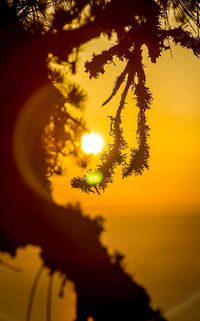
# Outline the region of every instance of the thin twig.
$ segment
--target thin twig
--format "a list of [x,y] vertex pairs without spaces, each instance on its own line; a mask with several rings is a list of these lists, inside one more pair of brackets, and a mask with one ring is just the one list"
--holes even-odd
[[51,321],[51,299],[52,291],[53,279],[53,275],[52,273],[49,277],[48,287],[47,298],[47,319],[45,320],[50,321]]
[[26,321],[30,321],[31,317],[32,308],[33,304],[33,301],[35,293],[39,279],[43,268],[43,264],[42,264],[37,273],[35,277],[34,281],[32,285],[31,292],[30,292],[28,304],[27,309]]

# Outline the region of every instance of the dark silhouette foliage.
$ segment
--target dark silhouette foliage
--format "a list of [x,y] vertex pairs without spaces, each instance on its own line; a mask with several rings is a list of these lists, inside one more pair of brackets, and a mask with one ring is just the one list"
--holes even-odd
[[[182,22],[192,18],[197,26],[197,31],[199,27],[198,14],[199,5],[197,1],[189,2],[186,6],[185,1],[169,2],[171,1],[149,1],[145,3],[135,1],[132,6],[128,2],[123,6],[130,5],[131,14],[131,7],[135,9],[135,14],[133,14],[130,22],[127,17],[126,25],[115,28],[117,36],[117,44],[97,55],[94,54],[92,60],[85,63],[86,71],[93,77],[97,78],[101,74],[105,74],[104,65],[113,62],[113,58],[116,57],[123,61],[126,61],[126,66],[123,72],[117,78],[110,96],[101,106],[104,106],[115,96],[122,85],[125,81],[125,86],[115,117],[111,117],[111,123],[110,136],[113,136],[114,140],[113,144],[108,146],[107,151],[103,152],[101,159],[103,164],[97,166],[97,171],[103,172],[103,181],[97,186],[93,186],[97,190],[104,190],[108,183],[112,183],[115,167],[122,164],[122,174],[123,178],[133,174],[137,175],[141,175],[145,168],[148,169],[149,150],[148,139],[150,129],[146,121],[146,110],[150,108],[152,97],[148,87],[146,85],[146,80],[142,58],[142,48],[144,45],[148,48],[149,57],[152,63],[155,63],[164,50],[170,49],[166,42],[170,39],[176,44],[180,44],[183,47],[193,50],[194,54],[199,58],[200,50],[200,41],[182,27],[173,28],[169,25],[163,29],[162,24],[165,19],[168,23],[168,12],[172,3],[176,18]],[[127,161],[126,150],[128,146],[123,137],[123,125],[121,122],[121,113],[125,106],[125,101],[130,87],[136,100],[136,106],[139,108],[137,126],[137,138],[138,148],[130,148],[130,160]],[[88,186],[84,175],[83,179],[79,177],[72,180],[72,186],[87,192],[91,192],[91,186]],[[124,5],[118,3],[119,8]]]
[[[60,62],[64,61],[69,65],[71,73],[76,73],[76,68],[80,46],[90,40],[98,37],[103,33],[110,39],[114,34],[117,38],[116,45],[98,55],[94,55],[91,61],[84,64],[90,77],[97,77],[104,73],[104,65],[111,62],[115,56],[126,63],[124,70],[117,78],[111,94],[102,105],[106,105],[116,94],[124,86],[115,117],[110,117],[110,134],[113,138],[113,142],[102,155],[102,161],[97,170],[103,172],[103,180],[100,184],[91,186],[86,182],[85,177],[72,179],[72,186],[79,188],[86,192],[98,192],[105,189],[108,183],[112,182],[116,166],[122,165],[124,177],[134,174],[140,174],[148,167],[149,149],[148,142],[149,128],[146,121],[146,110],[150,108],[152,97],[147,86],[142,57],[142,45],[147,47],[150,60],[155,63],[163,50],[169,50],[168,40],[172,39],[174,43],[193,50],[197,57],[200,53],[199,39],[181,26],[174,28],[168,23],[168,14],[172,5],[177,21],[192,23],[199,28],[199,1],[186,1],[96,0],[65,0],[33,0],[0,0],[0,35],[1,47],[0,56],[1,74],[0,81],[1,113],[1,172],[0,239],[0,250],[14,255],[18,247],[30,244],[40,246],[42,250],[41,255],[45,265],[50,269],[52,276],[55,271],[60,271],[64,277],[59,294],[63,295],[66,277],[74,282],[78,298],[77,321],[86,321],[90,315],[95,321],[110,320],[155,320],[164,321],[160,312],[151,309],[149,297],[144,289],[135,282],[123,269],[122,255],[115,253],[114,257],[110,257],[98,238],[103,229],[101,218],[94,219],[84,216],[80,208],[69,205],[65,208],[57,206],[51,200],[47,176],[61,171],[58,160],[59,153],[72,154],[82,166],[87,162],[74,143],[87,128],[82,118],[73,117],[65,105],[66,102],[81,110],[86,95],[77,84],[69,84],[65,95],[56,88],[54,83],[64,83],[61,73],[50,71],[47,66],[50,53]],[[20,157],[25,160],[19,169],[13,150],[13,138],[17,121],[24,107],[41,89],[45,89],[45,99],[36,107],[37,111],[24,129],[24,140],[19,142],[24,154]],[[122,112],[125,108],[127,93],[131,89],[135,98],[138,111],[137,148],[132,148],[129,162],[126,154],[127,144],[123,136]],[[49,280],[49,292],[51,288],[52,279]],[[32,183],[26,176],[31,176]],[[162,22],[167,22],[164,28]]]
[[[126,63],[124,70],[116,79],[111,95],[101,106],[105,106],[117,93],[120,88],[124,85],[123,97],[119,103],[115,117],[110,117],[111,121],[110,134],[113,138],[113,143],[102,153],[101,162],[93,172],[101,170],[104,180],[99,184],[91,186],[86,182],[87,173],[82,177],[74,177],[71,182],[72,186],[86,192],[98,192],[105,189],[107,185],[113,181],[116,166],[122,165],[122,177],[124,178],[133,174],[141,175],[145,169],[149,169],[148,162],[150,154],[148,142],[149,128],[146,122],[146,110],[150,108],[152,97],[146,82],[142,54],[142,48],[146,45],[151,62],[155,63],[163,51],[171,49],[168,41],[172,40],[175,44],[179,44],[184,47],[192,50],[198,58],[200,53],[199,30],[199,1],[195,0],[186,1],[176,0],[158,0],[138,1],[102,0],[98,1],[80,0],[73,1],[68,0],[44,1],[30,1],[13,0],[8,2],[13,12],[17,17],[21,27],[36,37],[41,46],[41,52],[50,52],[58,58],[58,60],[67,62],[71,68],[72,73],[76,72],[76,65],[80,46],[84,43],[103,34],[109,38],[117,36],[117,44],[97,55],[94,53],[92,60],[85,63],[85,67],[90,77],[98,77],[105,73],[104,66],[109,63],[116,57]],[[127,95],[131,88],[138,108],[137,135],[138,147],[129,147],[123,136],[123,126],[121,118],[122,111],[125,107]],[[170,13],[175,17],[178,27],[174,27],[170,21]],[[73,52],[74,60],[70,58]]]

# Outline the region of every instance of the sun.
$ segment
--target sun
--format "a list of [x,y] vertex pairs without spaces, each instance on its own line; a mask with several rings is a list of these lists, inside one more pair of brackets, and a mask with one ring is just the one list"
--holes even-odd
[[102,150],[103,146],[103,141],[102,137],[98,134],[94,133],[90,133],[90,134],[87,133],[83,135],[81,142],[81,146],[84,152],[88,154],[94,153],[92,154],[96,155]]

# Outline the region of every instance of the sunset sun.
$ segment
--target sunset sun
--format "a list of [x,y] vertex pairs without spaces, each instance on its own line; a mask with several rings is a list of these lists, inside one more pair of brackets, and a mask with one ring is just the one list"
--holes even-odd
[[103,141],[102,137],[98,134],[94,133],[89,133],[91,134],[86,133],[82,138],[81,143],[82,148],[85,153],[89,154],[94,153],[92,154],[97,155],[102,150],[103,146]]

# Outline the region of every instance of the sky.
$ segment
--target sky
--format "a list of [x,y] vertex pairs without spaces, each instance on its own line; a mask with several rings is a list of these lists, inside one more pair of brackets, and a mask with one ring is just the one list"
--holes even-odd
[[[95,215],[100,213],[106,217],[110,215],[119,215],[123,212],[130,215],[135,214],[198,214],[200,207],[199,189],[200,177],[200,144],[199,140],[200,128],[199,89],[198,77],[200,70],[199,60],[191,51],[171,45],[172,53],[168,50],[158,59],[156,64],[152,64],[147,57],[145,47],[143,53],[148,86],[153,95],[152,109],[147,112],[148,123],[151,129],[149,138],[150,152],[149,171],[145,170],[142,176],[133,176],[123,180],[121,176],[121,170],[117,169],[114,183],[100,196],[91,194],[87,195],[70,187],[70,179],[78,175],[82,176],[85,172],[81,172],[73,164],[67,168],[67,177],[56,177],[53,181],[53,197],[56,202],[64,205],[70,199],[75,202],[80,201],[83,207],[88,213]],[[87,91],[89,97],[86,105],[85,118],[91,131],[97,132],[104,138],[105,146],[112,141],[109,135],[109,116],[115,114],[119,103],[120,93],[109,103],[105,107],[100,106],[110,94],[115,80],[124,68],[124,64],[116,59],[114,64],[106,66],[105,73],[97,79],[89,79],[89,75],[84,71],[84,62],[92,57],[93,52],[98,53],[105,48],[109,48],[110,44],[105,37],[90,42],[81,50],[77,76],[73,78]],[[136,146],[135,136],[137,116],[137,109],[131,91],[127,99],[127,106],[123,111],[124,135],[131,148]],[[93,156],[92,167],[99,163],[98,156]]]
[[[146,66],[147,84],[153,95],[152,109],[147,112],[148,123],[151,129],[149,141],[150,153],[149,171],[145,171],[142,176],[132,177],[122,180],[120,168],[117,170],[114,183],[101,195],[85,194],[70,187],[70,179],[75,176],[85,174],[72,163],[66,170],[66,176],[54,178],[52,182],[52,197],[58,204],[65,205],[69,200],[73,202],[80,202],[84,212],[93,216],[101,214],[105,219],[105,231],[102,236],[102,241],[112,253],[115,248],[125,254],[126,259],[125,269],[141,284],[146,288],[152,298],[154,306],[160,306],[169,317],[169,321],[184,321],[197,320],[199,315],[200,285],[199,273],[200,265],[199,255],[200,199],[200,111],[199,100],[200,96],[199,87],[200,61],[189,50],[172,46],[172,58],[170,51],[165,51],[155,64],[151,64],[144,48],[144,62]],[[78,69],[78,73],[74,79],[88,92],[88,99],[85,111],[85,118],[91,131],[97,132],[104,138],[105,144],[111,141],[109,135],[109,116],[114,114],[119,103],[120,93],[105,107],[100,106],[110,94],[116,77],[123,68],[123,64],[115,59],[115,65],[107,65],[105,74],[98,79],[89,79],[89,75],[84,72],[84,61],[89,60],[94,52],[98,53],[111,45],[104,36],[100,39],[89,42],[86,46],[82,47]],[[4,254],[3,259],[22,268],[24,272],[17,276],[0,265],[0,282],[2,286],[0,293],[0,321],[20,321],[24,320],[26,312],[26,304],[32,281],[41,263],[38,257],[39,249],[30,247],[19,250],[15,259]],[[67,299],[58,300],[57,294],[61,279],[56,274],[55,281],[53,308],[53,317],[58,321],[68,320],[75,315],[75,307],[76,297],[71,283],[66,287]],[[135,134],[136,129],[137,107],[129,92],[126,108],[123,112],[124,133],[128,143],[134,147],[136,143]],[[33,320],[43,320],[45,316],[44,301],[48,279],[48,270],[45,269],[38,289],[34,312]],[[98,164],[99,156],[93,156],[92,166]],[[12,309],[7,308],[12,305]]]

